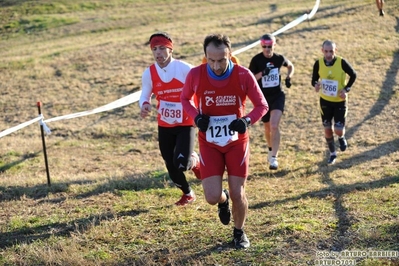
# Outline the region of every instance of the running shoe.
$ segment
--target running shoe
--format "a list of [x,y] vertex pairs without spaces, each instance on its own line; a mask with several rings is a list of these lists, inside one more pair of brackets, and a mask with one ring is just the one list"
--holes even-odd
[[175,205],[180,206],[185,206],[185,205],[193,203],[196,199],[196,197],[194,193],[192,191],[192,196],[184,194],[183,195],[180,200],[175,203]]
[[250,242],[247,237],[245,233],[241,230],[234,230],[234,240],[233,238],[234,245],[236,249],[245,249],[250,247]]
[[346,137],[341,137],[343,138],[338,138],[340,146],[340,150],[343,151],[345,151],[347,147],[347,142],[345,138]]
[[330,155],[330,157],[327,162],[329,164],[334,164],[336,160],[337,156],[335,155]]
[[219,218],[222,224],[227,225],[229,224],[231,217],[231,211],[229,207],[229,194],[228,190],[225,189],[223,190],[226,195],[226,201],[223,203],[219,203],[218,206],[218,212]]
[[278,162],[276,157],[270,157],[272,158],[268,161],[270,162],[269,167],[270,170],[277,170],[278,168]]

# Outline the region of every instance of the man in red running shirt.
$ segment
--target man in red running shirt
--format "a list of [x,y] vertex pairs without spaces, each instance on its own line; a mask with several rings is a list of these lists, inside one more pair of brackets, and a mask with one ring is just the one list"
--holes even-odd
[[[249,143],[248,126],[258,121],[268,110],[268,105],[260,89],[254,76],[247,68],[233,63],[231,59],[231,43],[229,37],[219,34],[206,36],[203,46],[207,62],[191,69],[187,76],[181,96],[181,100],[184,109],[194,120],[199,130],[198,134],[200,155],[202,184],[206,200],[211,205],[218,204],[219,217],[221,222],[226,225],[230,223],[231,213],[229,206],[229,199],[231,199],[234,222],[233,240],[236,248],[247,248],[251,245],[243,230],[248,210],[248,204],[245,192],[245,185],[248,174],[249,154]],[[255,107],[245,115],[245,105],[247,96]],[[229,190],[223,190],[223,175],[227,168]],[[192,100],[194,94],[197,101]]]

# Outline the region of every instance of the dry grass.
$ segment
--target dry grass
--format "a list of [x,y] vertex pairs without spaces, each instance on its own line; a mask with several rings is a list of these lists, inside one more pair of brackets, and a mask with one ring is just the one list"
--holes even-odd
[[[140,119],[137,104],[103,113],[75,119],[49,123],[52,133],[46,140],[52,186],[47,187],[40,131],[36,124],[0,139],[0,265],[302,265],[315,264],[318,252],[350,250],[399,250],[398,220],[399,156],[398,97],[399,81],[399,2],[386,1],[386,17],[379,17],[373,0],[336,1],[323,0],[315,17],[278,36],[278,51],[288,57],[296,67],[293,85],[287,92],[286,109],[281,126],[282,142],[279,160],[281,167],[277,172],[269,171],[265,162],[266,150],[262,123],[251,127],[251,166],[247,189],[250,207],[246,230],[253,246],[247,251],[235,251],[229,244],[232,228],[218,223],[215,206],[209,206],[203,198],[201,185],[190,172],[188,176],[198,198],[196,203],[186,208],[177,208],[172,205],[181,194],[170,182],[158,150],[155,116],[147,120]],[[46,118],[92,109],[108,103],[140,89],[142,71],[153,62],[147,43],[148,37],[156,30],[167,30],[175,39],[175,56],[195,65],[202,59],[202,41],[207,33],[220,32],[230,35],[235,50],[256,41],[262,34],[274,31],[311,9],[315,1],[177,1],[130,1],[124,0],[102,1],[7,1],[0,2],[0,111],[4,114],[0,122],[0,131],[37,117],[36,101],[43,102],[42,112]],[[326,151],[317,105],[317,96],[309,85],[314,60],[321,56],[320,45],[327,38],[337,42],[339,54],[346,58],[359,73],[350,95],[347,135],[349,147],[333,167],[325,165]],[[399,265],[399,257],[385,259],[357,258],[357,265]],[[259,49],[255,48],[238,55],[241,63],[246,66]]]

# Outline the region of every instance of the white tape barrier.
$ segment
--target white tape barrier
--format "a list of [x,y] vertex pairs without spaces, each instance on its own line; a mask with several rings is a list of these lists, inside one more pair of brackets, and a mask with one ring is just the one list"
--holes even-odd
[[[299,17],[278,30],[272,33],[273,36],[277,36],[277,35],[290,29],[296,26],[306,20],[312,18],[319,8],[320,0],[316,0],[316,2],[312,10],[309,14],[305,14]],[[257,41],[247,46],[232,52],[232,55],[236,55],[248,50],[260,44],[260,40]]]
[[56,117],[45,120],[43,120],[43,116],[41,115],[38,117],[29,121],[23,123],[19,125],[0,132],[0,138],[1,138],[16,131],[28,126],[38,121],[39,121],[47,135],[51,133],[50,128],[47,127],[46,123],[51,122],[75,118],[93,114],[108,111],[116,108],[125,106],[138,101],[141,93],[141,91],[137,91],[129,95],[110,103],[100,107],[87,111]]
[[[29,125],[38,121],[40,121],[40,125],[42,125],[46,133],[49,134],[51,133],[49,129],[45,123],[74,118],[85,116],[93,114],[108,111],[117,108],[125,106],[138,101],[140,97],[141,91],[136,92],[131,94],[108,104],[91,110],[52,118],[43,121],[43,115],[36,118],[14,127],[0,132],[0,138],[7,135],[12,133]],[[316,2],[312,10],[309,14],[304,14],[288,24],[276,31],[271,34],[275,36],[294,27],[307,19],[312,18],[317,11],[320,4],[320,0],[316,0]],[[251,44],[238,50],[232,52],[233,55],[236,55],[248,50],[256,46],[261,42],[259,40]]]
[[16,126],[0,132],[0,138],[1,138],[16,131],[28,126],[38,121],[40,121],[40,125],[42,125],[46,133],[49,134],[51,133],[50,129],[47,127],[43,121],[43,115],[39,115],[38,117],[29,121],[23,123]]
[[117,108],[125,106],[135,102],[139,100],[141,92],[140,90],[129,95],[110,103],[100,107],[87,111],[80,112],[62,116],[51,118],[43,121],[46,123],[62,120],[75,118],[89,115],[102,112],[108,111]]

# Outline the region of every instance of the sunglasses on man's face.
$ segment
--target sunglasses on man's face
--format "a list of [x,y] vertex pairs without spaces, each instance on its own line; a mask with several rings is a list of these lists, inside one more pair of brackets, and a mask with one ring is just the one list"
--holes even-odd
[[271,46],[262,46],[262,48],[267,48],[271,49],[273,47]]

